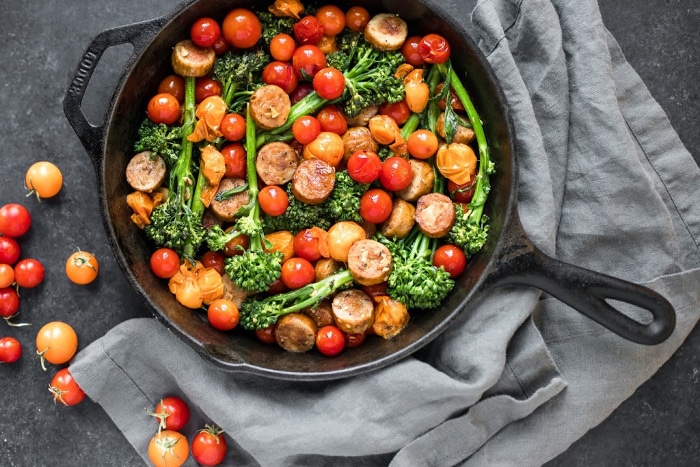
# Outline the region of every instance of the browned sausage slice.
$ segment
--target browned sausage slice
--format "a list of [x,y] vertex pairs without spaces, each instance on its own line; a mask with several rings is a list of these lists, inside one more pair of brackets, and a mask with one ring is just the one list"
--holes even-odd
[[322,160],[313,158],[302,161],[299,165],[294,173],[292,180],[292,192],[297,199],[307,204],[315,205],[320,204],[326,200],[330,195],[335,185],[335,168]]
[[396,196],[407,201],[414,202],[424,195],[432,192],[434,181],[434,172],[431,164],[424,161],[413,159],[408,160],[412,170],[412,178],[410,184],[404,189],[396,192]]
[[126,168],[126,179],[130,186],[136,190],[149,193],[160,187],[166,177],[167,167],[162,157],[150,151],[143,151],[132,157]]
[[239,209],[249,203],[249,196],[247,188],[241,192],[229,195],[228,197],[227,192],[239,189],[246,184],[246,180],[237,178],[223,178],[220,183],[216,194],[210,206],[213,213],[221,220],[225,222],[232,222]]
[[407,201],[399,198],[394,198],[392,205],[392,210],[389,217],[380,227],[380,231],[386,238],[403,238],[408,235],[415,223],[415,206]]
[[304,314],[300,313],[290,313],[280,318],[277,322],[275,330],[275,337],[279,346],[288,351],[293,352],[305,352],[314,347],[317,328],[316,325],[312,319]]
[[336,325],[342,330],[347,333],[361,333],[367,330],[374,323],[374,305],[372,299],[365,293],[358,289],[349,289],[341,292],[336,295],[332,302],[332,311]]
[[446,195],[439,193],[431,193],[421,197],[417,203],[415,215],[416,222],[423,233],[430,238],[439,238],[447,234],[452,227],[455,221],[455,215],[454,206],[451,199]]
[[379,147],[377,142],[372,135],[368,127],[364,126],[355,126],[349,128],[342,136],[344,148],[344,160],[348,160],[353,153],[359,150],[371,151],[376,153],[378,151]]
[[262,181],[267,185],[282,185],[290,181],[295,171],[299,164],[299,156],[291,145],[281,142],[272,142],[261,147],[256,158],[256,170]]
[[386,246],[375,240],[369,239],[365,239],[354,242],[349,250],[348,259],[348,269],[352,276],[355,282],[361,285],[375,285],[387,280],[393,268],[393,262],[391,254],[389,250]]
[[257,89],[249,99],[251,115],[257,125],[263,129],[271,129],[276,128],[284,124],[288,117],[291,106],[291,102],[288,94],[281,88],[275,85],[266,85]]

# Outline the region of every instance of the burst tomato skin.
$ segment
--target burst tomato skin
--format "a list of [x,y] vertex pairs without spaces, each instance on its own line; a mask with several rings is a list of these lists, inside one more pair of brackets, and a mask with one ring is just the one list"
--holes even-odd
[[374,151],[358,150],[351,155],[347,162],[347,167],[348,175],[354,180],[359,183],[371,183],[378,179],[381,172],[382,162],[379,156]]
[[158,431],[152,438],[148,447],[148,457],[155,467],[178,467],[185,463],[189,456],[189,445],[185,436],[177,431],[171,430]]
[[427,63],[434,64],[440,64],[444,63],[449,59],[451,51],[450,44],[443,36],[433,33],[429,33],[421,38],[418,47],[418,51],[423,60]]
[[13,363],[19,360],[22,354],[22,347],[20,342],[16,338],[7,336],[0,339],[0,363]]
[[326,56],[319,47],[309,44],[298,47],[295,51],[292,58],[292,65],[296,74],[299,79],[313,78],[316,73],[327,66]]
[[262,75],[262,80],[265,84],[278,86],[285,91],[285,93],[289,94],[295,90],[298,84],[298,77],[294,70],[293,66],[289,62],[273,61],[268,64],[264,69]]
[[74,406],[85,400],[86,394],[74,379],[68,368],[62,368],[56,372],[52,379],[48,390],[53,394],[54,402],[59,403],[59,402],[66,406]]
[[302,45],[309,44],[316,44],[320,41],[324,34],[324,29],[320,21],[315,16],[307,15],[296,22],[293,26],[293,31],[296,42]]
[[208,427],[197,432],[192,441],[191,446],[191,451],[194,458],[199,464],[209,467],[217,466],[223,462],[227,453],[227,443],[222,431],[215,428],[207,426]]

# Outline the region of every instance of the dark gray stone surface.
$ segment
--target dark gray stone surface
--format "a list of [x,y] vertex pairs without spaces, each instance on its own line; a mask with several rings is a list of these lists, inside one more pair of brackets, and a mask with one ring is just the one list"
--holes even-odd
[[[17,364],[0,366],[0,466],[72,465],[76,466],[139,465],[140,459],[99,406],[88,400],[73,409],[54,404],[47,388],[55,367],[43,372],[34,353],[34,336],[43,323],[58,319],[72,323],[78,332],[81,348],[100,337],[117,323],[136,316],[150,316],[120,273],[101,224],[93,167],[64,116],[61,101],[79,60],[93,36],[106,29],[166,14],[180,2],[172,0],[102,2],[91,0],[76,0],[47,3],[36,0],[0,3],[0,55],[6,60],[0,71],[0,140],[2,144],[2,165],[0,169],[0,203],[20,202],[29,207],[33,216],[32,230],[21,240],[22,256],[39,258],[47,268],[45,282],[36,289],[22,290],[20,321],[32,323],[29,327],[10,328],[0,321],[0,336],[11,335],[21,340],[26,352]],[[659,372],[606,420],[548,465],[640,465],[655,466],[695,464],[700,447],[700,331],[695,330],[684,345]],[[700,148],[698,83],[700,7],[696,0],[600,0],[604,21],[620,43],[625,54],[667,114],[685,144],[698,161]],[[87,115],[97,124],[111,93],[120,68],[130,53],[130,45],[109,49],[92,79],[84,106]],[[35,160],[53,160],[63,171],[66,183],[59,197],[38,203],[25,197],[23,174]],[[83,287],[71,284],[62,269],[68,254],[78,249],[94,252],[100,260],[100,276],[96,283]]]

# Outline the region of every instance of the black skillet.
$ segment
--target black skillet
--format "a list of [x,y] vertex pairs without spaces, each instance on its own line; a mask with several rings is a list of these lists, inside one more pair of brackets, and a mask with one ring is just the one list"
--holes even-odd
[[[359,348],[349,349],[337,357],[327,358],[314,351],[303,354],[290,353],[261,343],[251,334],[241,331],[222,333],[209,326],[203,314],[186,309],[176,302],[164,282],[151,273],[148,260],[153,249],[143,233],[133,225],[125,199],[130,190],[125,180],[125,167],[133,153],[132,146],[148,100],[162,78],[171,73],[169,62],[172,45],[186,36],[193,21],[202,15],[220,19],[234,7],[265,9],[272,1],[252,2],[225,0],[188,0],[168,15],[152,20],[107,30],[95,37],[81,59],[64,99],[64,111],[95,167],[103,223],[116,258],[128,281],[161,322],[208,360],[223,370],[247,372],[280,379],[304,381],[331,380],[360,374],[381,367],[416,352],[445,330],[454,319],[474,306],[477,301],[496,286],[514,284],[534,286],[552,295],[625,339],[648,346],[661,343],[673,332],[676,314],[668,301],[650,289],[553,259],[538,250],[526,236],[517,214],[517,146],[508,106],[494,73],[474,42],[454,20],[437,5],[420,0],[336,2],[341,8],[359,3],[374,12],[381,11],[396,12],[408,22],[412,33],[438,32],[451,43],[453,65],[465,80],[485,126],[497,172],[492,177],[492,189],[486,211],[491,223],[490,238],[482,251],[474,258],[445,303],[435,310],[413,314],[409,326],[392,340],[370,338]],[[91,77],[105,50],[113,46],[132,43],[134,50],[119,79],[102,123],[92,124],[81,109],[82,100]],[[608,300],[625,302],[647,310],[654,319],[643,323],[630,318],[611,305]]]

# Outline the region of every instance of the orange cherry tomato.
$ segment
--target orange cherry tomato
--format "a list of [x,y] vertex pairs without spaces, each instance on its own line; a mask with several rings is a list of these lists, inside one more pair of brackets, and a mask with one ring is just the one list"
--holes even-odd
[[99,271],[99,265],[98,261],[93,254],[85,251],[77,251],[70,255],[66,262],[65,269],[66,274],[69,279],[76,284],[81,285],[85,285],[94,281],[98,275]]
[[281,278],[284,284],[290,289],[298,289],[307,285],[314,280],[315,274],[313,265],[307,259],[296,257],[292,257],[283,263],[281,273]]
[[53,163],[46,161],[39,161],[30,166],[25,175],[25,187],[39,198],[50,198],[56,196],[62,188],[63,177],[60,169]]
[[290,61],[296,49],[296,44],[293,37],[291,35],[283,33],[278,33],[271,39],[270,46],[270,55],[276,60],[286,62]]
[[438,151],[439,143],[437,136],[432,131],[424,129],[419,129],[410,134],[407,140],[407,149],[410,155],[418,159],[428,159]]
[[346,20],[345,13],[338,7],[334,5],[324,5],[319,8],[316,13],[316,17],[319,21],[323,29],[325,35],[330,36],[334,36],[342,32],[346,24]]
[[370,15],[368,10],[362,7],[358,6],[352,6],[346,13],[346,24],[349,29],[355,32],[359,32],[364,30],[368,23],[370,19]]
[[229,44],[236,48],[244,49],[252,47],[258,42],[262,35],[262,26],[256,14],[249,10],[244,8],[235,8],[228,13],[224,19],[221,27],[223,36]]
[[163,430],[156,433],[149,442],[148,453],[149,458],[155,467],[178,467],[185,463],[189,456],[189,445],[185,436],[177,431],[169,430]]
[[239,310],[235,303],[230,300],[221,298],[213,300],[207,310],[207,318],[209,323],[215,328],[219,330],[226,331],[233,329],[238,325],[240,317]]
[[45,361],[58,365],[66,363],[75,355],[78,345],[78,338],[76,332],[69,324],[59,321],[54,321],[46,324],[40,329],[36,336],[36,342],[37,352],[40,356],[42,366],[45,370]]

